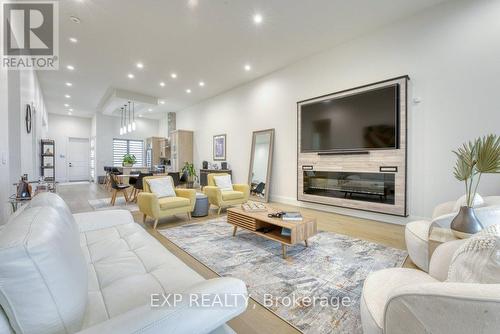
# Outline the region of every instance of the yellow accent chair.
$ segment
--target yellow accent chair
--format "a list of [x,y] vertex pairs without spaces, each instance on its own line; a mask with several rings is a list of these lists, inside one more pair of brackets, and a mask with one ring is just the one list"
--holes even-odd
[[187,214],[189,221],[191,218],[191,213],[194,209],[196,201],[196,190],[192,189],[175,189],[176,197],[166,197],[158,198],[156,194],[152,193],[148,181],[155,178],[169,178],[172,185],[174,184],[172,176],[162,176],[155,176],[145,177],[143,180],[143,191],[138,194],[137,201],[140,210],[143,214],[143,222],[145,223],[148,216],[154,218],[154,229],[156,229],[159,219],[165,217],[183,213]]
[[221,210],[230,206],[235,205],[242,204],[248,201],[250,190],[249,184],[233,184],[233,191],[227,190],[223,191],[217,187],[214,178],[216,176],[230,175],[226,173],[215,173],[207,175],[207,183],[208,185],[203,188],[204,193],[208,196],[209,203],[214,206],[218,207],[218,214],[220,214]]

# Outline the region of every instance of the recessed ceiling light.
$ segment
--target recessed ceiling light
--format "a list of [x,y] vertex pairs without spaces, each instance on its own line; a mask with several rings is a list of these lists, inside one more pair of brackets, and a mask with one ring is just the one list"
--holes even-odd
[[64,107],[69,107],[69,104],[64,104]]
[[127,75],[129,79],[133,79],[135,76],[132,74],[130,73]]
[[73,43],[77,43],[78,42],[77,38],[71,37],[70,36],[69,41]]
[[165,101],[161,100],[160,103],[161,104],[165,104]]
[[71,112],[74,110],[71,108],[68,110]]
[[72,113],[70,112],[68,112],[68,115],[72,115]]
[[81,21],[78,17],[74,16],[70,16],[70,20],[75,23],[77,24],[81,23]]
[[261,22],[262,24],[263,18],[261,14],[256,14],[253,16],[253,20],[255,24],[259,25]]
[[251,69],[251,65],[247,64],[244,66],[245,71],[250,71]]
[[148,111],[151,112],[154,110],[151,108],[149,108]]
[[175,79],[176,77],[177,79],[177,74],[175,73],[171,73],[171,78]]
[[162,87],[166,86],[165,85],[165,82],[161,82],[158,84]]
[[65,86],[71,87],[72,85],[72,83],[68,82],[64,83],[67,85]]
[[139,114],[138,117],[142,118],[143,117],[142,114]]
[[186,93],[191,93],[191,89],[186,89]]
[[67,69],[72,71],[73,70],[75,69],[74,66],[71,65],[67,65],[66,67]]
[[199,86],[203,87],[204,85],[205,87],[205,83],[202,81],[200,81],[199,84]]
[[66,93],[65,98],[69,98],[68,99],[72,97],[68,94],[67,95]]
[[143,69],[144,68],[144,64],[140,62],[136,64],[136,67],[140,69]]

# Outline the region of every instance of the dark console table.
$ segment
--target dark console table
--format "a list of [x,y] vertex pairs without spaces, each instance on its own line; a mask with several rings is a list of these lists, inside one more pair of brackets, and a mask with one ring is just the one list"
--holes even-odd
[[200,169],[200,186],[203,187],[208,185],[207,175],[209,174],[216,173],[226,173],[232,175],[232,171],[231,170],[213,169]]

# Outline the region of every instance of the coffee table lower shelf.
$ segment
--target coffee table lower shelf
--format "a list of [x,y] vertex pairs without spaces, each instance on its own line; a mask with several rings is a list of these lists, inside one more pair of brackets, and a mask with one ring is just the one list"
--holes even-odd
[[[233,238],[236,234],[238,227],[251,232],[259,236],[281,243],[282,247],[282,254],[283,258],[287,258],[287,246],[291,246],[299,243],[304,242],[306,247],[308,247],[308,243],[307,239],[317,233],[317,225],[315,219],[309,218],[305,218],[299,222],[289,222],[276,218],[271,218],[267,217],[268,212],[245,212],[244,210],[237,208],[231,208],[227,211],[228,213],[227,222],[233,226]],[[291,231],[289,236],[281,234],[282,228],[287,228]],[[273,229],[267,233],[259,232],[258,230],[264,227]]]

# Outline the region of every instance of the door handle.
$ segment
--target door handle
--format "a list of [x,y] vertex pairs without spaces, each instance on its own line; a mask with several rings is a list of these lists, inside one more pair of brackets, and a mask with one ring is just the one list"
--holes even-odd
[[69,167],[72,167],[72,163],[69,163]]

